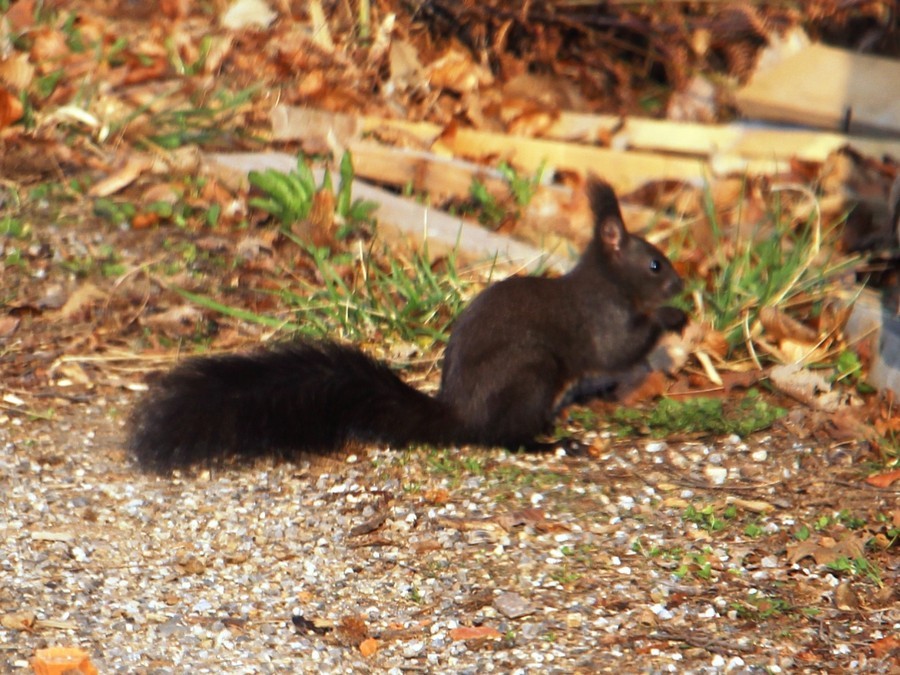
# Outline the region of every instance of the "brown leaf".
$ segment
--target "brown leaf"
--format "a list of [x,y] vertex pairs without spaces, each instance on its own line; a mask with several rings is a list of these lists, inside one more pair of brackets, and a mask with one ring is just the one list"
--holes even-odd
[[141,203],[146,205],[161,202],[172,205],[176,204],[181,197],[180,191],[175,183],[158,183],[147,188],[143,193],[141,197]]
[[776,341],[787,339],[807,344],[814,344],[819,338],[814,330],[774,307],[763,307],[759,313],[759,319],[767,334]]
[[413,544],[412,549],[417,554],[423,554],[435,551],[441,550],[442,546],[439,541],[431,539],[421,540]]
[[444,488],[436,488],[427,490],[423,493],[423,497],[426,502],[433,504],[447,504],[450,500],[450,492]]
[[827,430],[830,436],[836,440],[842,441],[847,440],[866,440],[873,442],[878,439],[872,427],[862,415],[860,409],[844,408],[827,416]]
[[5,316],[0,316],[0,337],[8,337],[15,333],[18,328],[20,323],[20,319],[13,316],[7,315]]
[[843,582],[836,588],[834,596],[834,603],[837,608],[842,611],[855,611],[859,609],[859,600],[856,593],[848,582]]
[[207,567],[206,563],[202,560],[192,555],[181,555],[176,560],[176,566],[184,573],[192,575],[198,575],[202,574],[206,571]]
[[530,508],[499,515],[495,520],[507,531],[515,527],[530,524],[537,526],[545,522],[546,518],[546,514],[542,509],[536,508]]
[[742,372],[732,371],[727,371],[720,373],[723,384],[723,388],[726,393],[730,393],[736,389],[748,389],[758,383],[763,378],[763,372],[759,369],[754,369]]
[[864,556],[865,541],[852,534],[848,534],[839,542],[835,542],[831,537],[823,537],[817,542],[810,540],[787,546],[788,560],[793,564],[806,557],[812,557],[816,564],[826,565],[842,558],[858,559]]
[[186,335],[196,332],[196,327],[203,319],[203,315],[198,307],[191,305],[180,305],[168,309],[160,313],[144,316],[141,320],[142,324],[164,332],[169,335]]
[[160,0],[159,6],[162,13],[169,18],[182,18],[188,15],[190,7],[188,0]]
[[305,74],[298,83],[296,91],[297,95],[302,98],[307,98],[315,96],[324,91],[328,84],[326,80],[324,72],[320,69],[316,69]]
[[124,167],[107,177],[94,184],[89,191],[89,196],[100,197],[107,197],[121,190],[136,180],[140,175],[151,167],[152,159],[144,155],[135,153],[130,156]]
[[789,563],[794,564],[800,560],[807,557],[811,557],[815,558],[822,548],[817,542],[807,540],[796,544],[788,545],[786,548]]
[[777,389],[790,396],[817,409],[832,412],[845,409],[854,402],[851,394],[844,395],[839,389],[834,389],[831,383],[821,373],[810,370],[799,364],[794,363],[789,365],[781,365],[771,368],[769,372],[770,381]]
[[348,615],[341,618],[338,624],[334,629],[335,636],[341,644],[358,647],[369,638],[367,625],[365,621],[361,616],[355,615]]
[[493,82],[493,78],[489,71],[474,62],[468,52],[460,50],[450,49],[441,57],[428,66],[429,79],[432,86],[438,89],[448,89],[458,93],[464,93],[477,90],[481,85],[488,86]]
[[720,331],[711,328],[711,326],[704,326],[701,328],[706,329],[703,335],[701,347],[707,352],[721,359],[725,357],[728,351],[728,343],[725,335]]
[[626,392],[621,402],[627,406],[634,406],[642,402],[652,400],[659,397],[667,391],[668,387],[668,380],[665,374],[659,371],[653,371],[635,388]]
[[390,81],[399,92],[418,85],[422,80],[423,67],[419,59],[416,47],[408,41],[400,39],[392,39],[390,47],[389,57],[390,71]]
[[128,85],[132,85],[158,79],[167,73],[168,64],[165,56],[151,56],[142,54],[139,59],[137,56],[130,60],[128,68],[123,77],[123,84]]
[[330,190],[320,190],[313,195],[312,206],[308,219],[302,224],[302,228],[295,227],[291,229],[301,237],[317,246],[327,245],[333,243],[334,237],[334,221],[335,199],[334,193]]
[[437,524],[446,527],[457,529],[461,531],[482,530],[492,530],[496,531],[502,528],[502,524],[500,524],[496,518],[479,518],[451,517],[441,516],[436,519]]
[[884,473],[871,475],[865,479],[868,484],[881,488],[886,488],[898,480],[900,480],[900,469]]
[[97,302],[106,298],[106,294],[91,283],[84,283],[71,294],[59,311],[58,317],[64,320],[70,320],[77,316],[84,316],[89,312],[89,308]]
[[766,514],[775,510],[775,506],[768,502],[761,500],[750,500],[737,497],[728,497],[727,502],[744,510],[754,513]]
[[389,514],[388,510],[383,510],[362,523],[355,526],[349,531],[349,536],[355,537],[370,533],[380,528],[386,520]]

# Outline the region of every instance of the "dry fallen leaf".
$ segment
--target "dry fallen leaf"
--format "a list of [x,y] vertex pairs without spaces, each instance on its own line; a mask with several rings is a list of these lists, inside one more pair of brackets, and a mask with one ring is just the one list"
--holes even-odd
[[900,479],[900,469],[889,472],[871,475],[865,479],[868,484],[881,488],[887,488],[896,481]]
[[92,305],[106,298],[106,294],[91,283],[87,282],[77,288],[68,298],[59,311],[58,317],[63,320],[71,320],[76,317],[85,315],[89,310]]
[[377,640],[373,638],[369,638],[362,641],[359,646],[359,650],[364,657],[368,657],[374,654],[378,649],[379,644]]
[[21,320],[17,317],[8,315],[4,316],[0,316],[0,337],[8,337],[14,334],[18,328]]
[[536,508],[527,508],[498,516],[496,520],[505,530],[510,530],[515,527],[530,524],[537,526],[545,522],[546,518],[546,514],[542,509]]
[[141,323],[170,335],[182,335],[194,331],[196,327],[203,319],[203,312],[194,305],[179,305],[157,314],[141,316]]
[[474,639],[498,639],[502,638],[502,634],[497,630],[488,626],[483,626],[473,627],[461,626],[450,631],[449,635],[452,640],[459,641]]
[[837,608],[842,611],[855,611],[859,609],[859,600],[856,593],[848,582],[842,582],[836,589],[834,595],[834,603]]
[[[8,85],[15,91],[21,91],[26,89],[31,85],[35,72],[35,66],[30,62],[28,54],[19,54],[0,61],[0,81]],[[22,104],[17,97],[16,100],[20,109]]]
[[419,85],[423,80],[423,67],[418,57],[418,53],[415,47],[409,41],[396,39],[391,42],[389,54],[390,72],[391,82],[397,90],[402,91]]
[[423,494],[423,498],[427,503],[436,504],[447,504],[450,500],[450,494],[448,490],[444,488],[436,488],[427,490]]
[[4,128],[16,122],[22,117],[24,110],[22,104],[17,97],[5,89],[0,89],[0,129]]
[[806,557],[812,557],[818,565],[826,565],[842,558],[856,559],[864,556],[865,540],[848,533],[839,543],[829,537],[822,537],[818,542],[810,540],[787,546],[788,560],[793,564]]
[[900,634],[896,635],[889,635],[874,642],[870,645],[871,650],[876,658],[880,658],[893,651],[900,649]]
[[452,49],[428,66],[429,80],[432,86],[439,89],[447,89],[460,93],[475,91],[481,86],[488,86],[493,82],[493,78],[489,71],[474,62],[468,52]]
[[361,616],[348,615],[341,618],[339,622],[334,629],[335,636],[341,644],[348,646],[359,646],[369,638],[367,625],[365,621]]
[[135,153],[130,155],[124,167],[120,169],[106,178],[99,181],[90,188],[89,195],[96,197],[106,197],[118,192],[133,182],[144,172],[152,167],[152,159],[146,155]]
[[750,512],[764,514],[769,513],[775,510],[775,506],[768,502],[760,500],[749,500],[737,497],[728,496],[726,501],[729,504]]
[[792,364],[775,366],[769,370],[770,381],[776,388],[794,398],[815,408],[829,412],[834,412],[842,408],[846,408],[854,403],[854,399],[850,395],[833,388],[832,383],[821,373],[812,371],[799,364]]
[[234,30],[254,26],[266,28],[274,21],[277,15],[263,0],[235,0],[224,13],[221,18],[222,27]]
[[81,675],[98,675],[98,670],[91,662],[89,655],[86,651],[76,647],[50,647],[43,649],[38,649],[32,662],[32,666],[36,675],[56,675],[60,673],[77,673]]
[[35,623],[35,616],[34,612],[24,611],[26,612],[16,612],[3,615],[0,619],[0,626],[12,630],[18,630],[31,631]]

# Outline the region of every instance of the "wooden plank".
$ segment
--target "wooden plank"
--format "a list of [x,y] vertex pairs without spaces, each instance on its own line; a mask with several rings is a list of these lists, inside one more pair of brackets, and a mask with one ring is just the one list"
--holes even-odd
[[707,176],[708,170],[703,160],[654,154],[643,154],[541,139],[509,136],[505,134],[467,129],[445,130],[435,125],[369,117],[359,118],[343,114],[278,106],[273,112],[273,136],[276,140],[309,139],[318,138],[320,143],[350,148],[364,133],[405,134],[424,142],[433,140],[431,151],[495,166],[501,161],[506,161],[521,170],[533,172],[544,164],[551,168],[568,170],[583,174],[593,172],[608,180],[617,191],[626,192],[636,189],[649,180],[666,178],[700,182]]
[[[582,172],[593,171],[609,181],[618,192],[628,192],[651,180],[660,179],[677,179],[696,184],[712,175],[719,176],[747,173],[757,175],[771,175],[788,169],[787,158],[767,154],[745,157],[732,153],[719,153],[708,157],[709,142],[669,145],[665,149],[670,152],[682,150],[686,156],[648,152],[633,152],[620,148],[602,148],[571,143],[463,129],[440,136],[440,127],[426,123],[366,117],[362,123],[366,132],[395,131],[433,144],[432,148],[439,153],[472,157],[493,164],[502,159],[532,172],[540,165],[542,157],[548,157],[548,166]],[[641,150],[656,150],[665,144],[648,140],[649,132],[660,130],[657,138],[678,136],[678,123],[641,120],[635,126],[646,133],[640,138]],[[732,142],[741,135],[723,127],[718,135]],[[628,120],[618,134],[628,134],[632,120]],[[582,116],[582,130],[589,130],[591,122]],[[598,123],[603,125],[613,119],[598,116]],[[619,144],[633,149],[634,144],[630,141]],[[701,135],[698,128],[695,139]]]
[[900,135],[900,61],[860,54],[818,44],[814,45],[759,73],[737,95],[738,106],[746,116],[859,133],[882,133]]
[[273,113],[273,137],[277,140],[304,140],[344,147],[352,149],[365,133],[402,134],[431,145],[432,152],[495,166],[501,161],[506,161],[521,170],[533,172],[543,165],[585,174],[593,172],[608,180],[617,191],[624,193],[635,189],[652,179],[664,178],[700,182],[707,176],[708,170],[703,160],[654,154],[643,154],[541,139],[509,136],[505,134],[467,129],[445,130],[435,125],[422,122],[415,123],[371,117],[359,118],[344,114],[316,110],[278,106]]
[[508,184],[497,170],[477,164],[439,156],[429,152],[388,146],[369,141],[357,141],[348,146],[352,154],[355,173],[359,176],[402,188],[411,187],[417,194],[425,193],[439,200],[447,196],[464,197],[469,196],[473,180],[481,180],[490,194],[500,197],[509,193]]
[[416,123],[367,117],[363,124],[365,131],[392,131],[408,133],[419,138],[436,138],[433,150],[493,165],[506,161],[521,170],[533,172],[543,165],[552,168],[572,171],[582,174],[593,172],[607,180],[618,192],[627,192],[636,189],[649,180],[665,178],[699,182],[710,173],[703,160],[655,154],[644,154],[545,139],[539,139],[461,128],[442,133],[441,128],[425,123]]
[[439,143],[449,148],[457,155],[494,164],[503,160],[523,170],[533,172],[543,165],[556,169],[573,171],[581,174],[594,173],[605,179],[619,192],[629,192],[654,179],[675,179],[698,183],[708,176],[711,171],[704,161],[693,158],[685,158],[668,155],[639,153],[540,139],[525,138],[468,129],[458,129],[453,133],[442,136]]
[[835,150],[850,145],[862,153],[876,157],[888,155],[900,158],[900,142],[881,137],[852,136],[838,133],[813,130],[776,128],[738,122],[727,124],[705,124],[632,117],[623,118],[615,116],[562,112],[556,122],[543,134],[550,139],[595,142],[604,138],[613,148],[654,152],[667,152],[708,158],[733,156],[749,159],[770,159],[785,160],[796,158],[808,161],[823,161]]
[[[373,201],[379,205],[374,214],[381,226],[392,228],[419,241],[427,242],[432,253],[457,247],[461,254],[471,260],[493,260],[525,270],[550,269],[562,272],[571,267],[572,261],[569,257],[546,252],[501,234],[492,232],[470,221],[395,195],[358,179],[354,179],[352,191],[354,197]],[[252,170],[262,171],[268,168],[288,172],[296,167],[296,157],[278,152],[260,153],[216,153],[206,156],[213,164],[245,175]],[[323,170],[314,170],[317,182],[322,180]]]

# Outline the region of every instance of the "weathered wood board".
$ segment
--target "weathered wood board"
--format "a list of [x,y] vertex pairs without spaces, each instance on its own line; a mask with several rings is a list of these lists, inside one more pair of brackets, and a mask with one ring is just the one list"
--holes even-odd
[[806,49],[759,73],[737,95],[738,106],[745,116],[838,130],[853,134],[879,133],[900,136],[900,60],[865,55],[814,43]]

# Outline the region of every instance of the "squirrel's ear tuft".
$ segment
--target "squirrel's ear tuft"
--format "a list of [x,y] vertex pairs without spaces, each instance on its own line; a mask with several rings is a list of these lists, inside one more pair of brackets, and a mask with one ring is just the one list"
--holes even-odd
[[586,189],[595,225],[599,226],[606,218],[615,217],[621,222],[622,218],[617,197],[612,187],[606,182],[599,178],[592,173],[588,178]]
[[628,235],[624,225],[616,195],[611,186],[594,175],[590,175],[587,184],[587,194],[590,204],[594,222],[594,235],[595,239],[607,253],[614,253],[621,249]]

